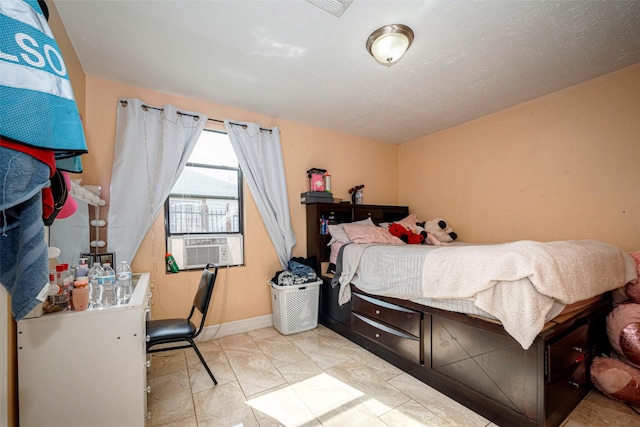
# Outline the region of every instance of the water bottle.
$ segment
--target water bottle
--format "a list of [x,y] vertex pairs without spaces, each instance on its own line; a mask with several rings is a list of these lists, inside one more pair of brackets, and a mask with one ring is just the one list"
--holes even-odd
[[327,172],[324,176],[324,180],[325,192],[331,192],[331,175]]
[[90,308],[97,308],[102,306],[101,297],[101,288],[102,282],[103,270],[100,263],[94,263],[88,273],[89,284],[90,288]]
[[115,271],[111,268],[110,263],[106,262],[104,264],[102,279],[103,281],[102,286],[101,301],[103,307],[108,307],[116,304],[116,276]]
[[116,295],[117,304],[127,304],[131,297],[133,291],[132,282],[132,272],[130,267],[126,261],[121,261],[117,269]]

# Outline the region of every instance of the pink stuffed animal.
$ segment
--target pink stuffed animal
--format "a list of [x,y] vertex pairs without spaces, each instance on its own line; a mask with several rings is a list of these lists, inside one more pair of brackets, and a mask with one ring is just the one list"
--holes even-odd
[[[626,285],[623,289],[630,300],[616,306],[607,317],[607,334],[614,353],[612,357],[597,357],[593,360],[590,371],[592,381],[596,387],[606,395],[616,400],[640,405],[640,280]],[[630,254],[636,262],[638,274],[640,278],[640,252],[635,252]]]

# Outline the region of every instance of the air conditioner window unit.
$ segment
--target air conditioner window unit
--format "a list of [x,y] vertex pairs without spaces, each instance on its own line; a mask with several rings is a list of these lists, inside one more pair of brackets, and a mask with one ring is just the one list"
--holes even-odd
[[214,263],[220,266],[230,266],[243,265],[243,235],[183,235],[181,236],[170,236],[168,240],[168,250],[173,256],[180,269],[202,268],[208,263]]

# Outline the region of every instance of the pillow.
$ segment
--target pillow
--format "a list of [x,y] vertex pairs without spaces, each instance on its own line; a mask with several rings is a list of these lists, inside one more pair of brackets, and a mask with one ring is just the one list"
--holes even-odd
[[352,243],[379,243],[397,245],[405,244],[400,239],[390,234],[388,230],[380,227],[371,227],[371,226],[351,224],[344,224],[344,231]]
[[402,225],[409,230],[414,231],[415,231],[417,221],[418,222],[420,222],[417,217],[413,214],[410,215],[400,220],[394,222]]
[[[345,234],[343,226],[346,224],[344,223],[340,224],[330,225],[327,227],[332,238],[329,244],[336,242],[346,243],[350,243],[351,241],[347,235]],[[349,224],[361,225],[366,226],[376,226],[373,222],[370,217],[367,219],[350,223]]]
[[338,241],[334,242],[330,245],[330,253],[329,262],[330,264],[334,264],[334,268],[333,266],[334,271],[332,272],[335,272],[335,266],[337,259],[338,254],[340,249],[345,243],[344,243]]
[[344,231],[343,224],[337,224],[335,225],[328,225],[328,231],[332,238],[328,245],[330,245],[335,242],[339,242],[343,244],[351,242],[347,236]]
[[637,350],[640,345],[640,339],[637,334],[640,329],[640,305],[635,303],[618,304],[606,317],[606,329],[608,338],[612,348],[620,359],[626,363],[640,369],[640,354]]
[[633,258],[636,263],[636,267],[638,276],[638,280],[634,283],[630,283],[626,284],[625,289],[626,295],[632,300],[636,303],[640,303],[640,250],[635,252],[630,252],[629,255]]

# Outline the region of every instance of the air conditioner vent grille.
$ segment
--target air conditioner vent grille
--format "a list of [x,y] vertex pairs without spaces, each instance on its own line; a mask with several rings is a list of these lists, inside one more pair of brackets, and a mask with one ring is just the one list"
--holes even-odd
[[185,246],[207,246],[212,245],[227,244],[227,239],[225,238],[185,238]]
[[352,0],[305,0],[308,2],[337,17],[339,17],[343,14],[346,9],[352,2]]
[[168,237],[167,246],[168,250],[173,256],[181,270],[200,268],[209,263],[214,263],[220,266],[239,265],[244,265],[243,240],[243,235],[203,235],[199,236],[187,235],[177,235]]
[[201,246],[199,247],[185,247],[185,261],[188,265],[192,266],[196,266],[205,265],[208,263],[220,264],[220,258],[221,246]]

